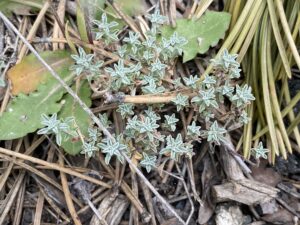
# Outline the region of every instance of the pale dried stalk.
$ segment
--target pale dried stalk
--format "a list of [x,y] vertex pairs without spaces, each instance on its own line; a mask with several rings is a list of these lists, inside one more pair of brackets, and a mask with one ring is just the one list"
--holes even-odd
[[[22,170],[16,179],[16,180],[13,186],[10,190],[10,191],[5,200],[5,202],[3,202],[3,206],[5,207],[3,211],[1,210],[3,212],[0,212],[0,224],[4,224],[5,219],[8,214],[9,213],[12,206],[15,201],[15,198],[17,195],[22,183],[25,176],[25,170]],[[1,206],[0,210],[2,208]]]
[[199,19],[206,11],[210,5],[213,1],[214,0],[207,0],[205,1],[201,1],[200,4],[199,4],[195,14],[196,14],[195,17],[197,19]]
[[[58,217],[58,218],[62,218],[63,220],[69,222],[70,224],[70,220],[68,216],[64,213],[60,207],[56,205],[55,201],[50,197],[51,196],[47,194],[43,187],[39,184],[38,183],[39,190],[43,195],[45,199],[51,208],[53,209],[55,213]],[[38,202],[38,199],[37,200]]]
[[[73,203],[71,196],[70,190],[69,190],[67,178],[65,173],[62,172],[60,173],[61,177],[61,181],[63,189],[63,191],[65,198],[67,206],[68,209],[73,220],[75,225],[80,225],[82,224],[76,212],[76,210]],[[59,164],[62,166],[64,166],[64,160],[61,153],[60,155],[59,153]]]
[[[42,20],[42,19],[47,11],[50,5],[49,1],[46,1],[43,7],[39,13],[34,23],[27,36],[27,40],[29,40],[34,37],[39,26]],[[19,57],[20,61],[26,53],[27,49],[28,46],[26,44],[21,48],[18,59]]]
[[[4,173],[0,176],[0,192],[2,192],[5,184],[9,176],[14,165],[14,162],[10,162]],[[23,138],[21,138],[20,140],[19,138],[17,145],[15,149],[15,152],[19,152],[20,149],[23,141]]]
[[[103,186],[107,188],[111,188],[111,185],[108,184],[104,182],[86,175],[79,173],[71,169],[66,168],[59,165],[55,163],[50,163],[46,161],[33,157],[29,156],[6,149],[2,148],[0,148],[0,153],[2,153],[5,155],[15,156],[16,157],[25,160],[31,161],[31,162],[46,166],[54,170],[62,171],[63,172],[80,178],[84,180],[86,180],[98,185]],[[14,163],[18,164],[18,160]],[[19,163],[20,165],[22,164],[20,163]]]
[[[65,13],[66,4],[66,0],[61,0],[59,3],[57,11],[57,13],[59,17],[60,21],[64,21]],[[53,31],[53,38],[63,38],[64,36],[61,30],[60,29],[59,24],[57,20],[55,20]],[[53,43],[53,50],[57,50],[58,48],[63,49],[64,49],[64,43]]]
[[21,224],[21,219],[23,214],[24,208],[23,210],[24,203],[24,199],[26,186],[26,182],[23,182],[23,183],[20,188],[18,194],[16,202],[16,206],[14,214],[14,219],[12,225],[17,225]]
[[134,96],[126,95],[124,98],[124,103],[143,104],[149,104],[164,103],[168,103],[175,99],[176,97],[179,93],[183,95],[185,95],[191,98],[197,95],[197,93],[192,91],[188,89],[184,89],[184,90],[177,91],[161,94],[154,94],[140,95]]
[[117,3],[113,1],[109,1],[111,5],[117,13],[128,25],[133,31],[139,34],[141,34],[140,37],[140,38],[143,42],[145,39],[143,35],[139,30],[135,23],[134,22],[131,17],[128,16],[124,13],[122,11],[120,8],[120,7]]

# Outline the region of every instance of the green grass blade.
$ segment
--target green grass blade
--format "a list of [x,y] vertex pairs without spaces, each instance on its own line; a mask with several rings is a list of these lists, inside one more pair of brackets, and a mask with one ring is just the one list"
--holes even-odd
[[[271,100],[273,112],[278,124],[280,130],[280,134],[287,149],[290,153],[292,152],[292,148],[289,139],[288,135],[287,135],[285,126],[281,116],[280,107],[278,101],[278,96],[277,98],[275,83],[273,71],[271,59],[272,59],[271,52],[271,28],[270,26],[268,30],[267,49],[266,47],[267,53],[267,57],[266,55],[267,63],[267,71],[268,69],[267,75],[268,73],[269,87]],[[286,147],[282,146],[280,148],[282,154],[284,150],[285,152],[285,148]],[[286,156],[286,153],[284,152],[283,156]],[[280,146],[281,145],[283,143],[279,142]],[[277,134],[278,138],[279,134]]]
[[278,23],[276,15],[275,8],[273,0],[267,0],[270,17],[273,30],[273,31],[278,48],[286,73],[289,78],[291,78],[291,72],[290,67],[285,49],[282,38],[280,34],[279,26]]
[[279,15],[281,23],[289,45],[293,55],[296,63],[299,69],[300,69],[300,57],[295,43],[293,38],[289,27],[281,0],[275,0],[275,1]]
[[272,109],[270,97],[270,93],[268,81],[268,77],[267,58],[267,49],[268,35],[271,35],[268,33],[268,29],[267,22],[268,15],[269,14],[265,13],[262,25],[261,32],[261,63],[262,88],[263,94],[263,98],[264,102],[266,119],[268,124],[270,137],[272,149],[276,154],[279,154],[278,145],[275,128],[274,119],[272,113]]

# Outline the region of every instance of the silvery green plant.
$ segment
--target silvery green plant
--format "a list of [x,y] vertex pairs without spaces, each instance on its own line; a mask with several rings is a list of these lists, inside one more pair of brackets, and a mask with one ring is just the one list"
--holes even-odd
[[176,125],[179,120],[179,119],[176,118],[174,112],[171,116],[167,115],[163,116],[165,117],[165,123],[162,124],[162,126],[166,128],[168,130],[174,132],[176,129]]
[[[115,94],[128,95],[145,95],[145,98],[172,92],[177,94],[170,102],[164,104],[142,105],[127,103],[120,101],[116,110],[121,116],[124,129],[122,136],[118,136],[114,141],[105,137],[102,132],[95,128],[92,123],[89,129],[88,134],[84,139],[81,153],[91,158],[98,151],[105,154],[105,162],[109,164],[113,156],[123,163],[124,159],[121,152],[130,155],[133,151],[137,151],[143,156],[139,164],[149,172],[156,166],[158,156],[165,157],[178,161],[182,156],[193,157],[193,143],[204,139],[215,145],[220,145],[226,141],[227,125],[220,117],[230,115],[234,117],[234,122],[241,124],[247,123],[249,119],[245,107],[254,100],[250,87],[246,85],[237,85],[236,79],[240,77],[241,73],[240,65],[237,61],[237,55],[224,50],[220,57],[212,60],[213,68],[212,72],[201,77],[195,74],[181,77],[169,72],[174,68],[175,59],[182,54],[182,47],[188,42],[176,32],[169,38],[161,37],[159,28],[167,21],[165,16],[160,15],[159,9],[155,9],[154,13],[146,16],[149,21],[150,29],[142,34],[133,31],[123,32],[119,36],[118,24],[114,21],[109,21],[106,14],[102,15],[101,21],[93,21],[95,39],[103,43],[105,48],[114,49],[115,53],[119,58],[112,63],[104,66],[102,61],[95,61],[95,54],[86,54],[83,49],[79,48],[79,55],[72,56],[76,64],[71,68],[78,76],[84,73],[89,81],[101,81],[102,77],[109,77],[109,84],[107,92],[110,96]],[[99,119],[113,134],[116,128],[109,119],[108,114],[99,114]],[[190,118],[189,125],[175,117],[176,112],[181,115],[186,112],[192,112],[194,116]],[[45,128],[42,132],[51,132],[60,135],[58,131],[53,129],[44,121]],[[193,97],[184,94],[183,90],[191,90]],[[176,129],[183,128],[184,132],[182,134]]]
[[146,116],[137,121],[136,122],[133,129],[134,129],[141,134],[146,134],[150,141],[154,141],[155,136],[154,134],[157,128],[159,128],[159,126],[154,119],[150,118],[151,117]]
[[258,146],[254,148],[251,149],[252,153],[255,157],[257,159],[262,158],[267,159],[267,157],[268,159],[267,154],[269,151],[268,149],[264,148],[262,142],[259,142]]
[[125,131],[125,136],[131,140],[134,141],[136,149],[141,149],[148,154],[152,153],[152,154],[157,152],[159,147],[160,143],[164,141],[164,137],[158,130],[159,126],[158,121],[161,120],[160,116],[153,111],[150,106],[142,115],[138,116],[136,115],[131,118],[128,118]]
[[236,60],[238,56],[237,54],[229,54],[228,50],[226,49],[224,49],[222,53],[222,56],[218,58],[210,60],[214,64],[215,68],[219,68],[227,72],[231,69],[234,68],[238,68],[240,66],[238,62]]
[[220,143],[227,140],[226,139],[224,135],[227,133],[227,132],[225,128],[219,126],[217,121],[214,121],[213,123],[208,130],[204,132],[204,135],[207,136],[207,141],[218,145],[222,144]]
[[124,144],[122,143],[121,136],[118,136],[116,139],[104,138],[101,143],[98,143],[97,146],[102,152],[106,154],[105,159],[106,164],[109,164],[110,161],[113,156],[116,156],[118,160],[122,163],[124,163],[124,158],[120,152],[123,151],[127,153],[128,151],[128,147]]
[[150,21],[152,24],[153,25],[162,25],[167,21],[167,17],[160,14],[160,12],[158,8],[156,8],[153,14],[150,14],[146,16]]
[[165,88],[162,86],[158,86],[157,88],[157,84],[156,84],[154,79],[150,80],[149,80],[149,84],[143,87],[142,88],[143,93],[146,94],[156,94],[163,93],[165,92]]
[[223,96],[221,98],[223,101],[224,97],[224,96],[229,97],[229,98],[233,96],[233,93],[235,88],[231,85],[230,84],[227,80],[224,85],[217,88],[216,90],[219,94],[219,96]]
[[95,128],[89,127],[88,130],[88,141],[91,142],[95,143],[98,142],[99,138],[101,137],[101,133],[99,132],[97,128]]
[[100,112],[98,116],[100,121],[103,125],[104,126],[107,128],[111,128],[110,127],[112,123],[109,119],[107,113],[103,113],[102,115]]
[[187,136],[192,137],[192,138],[195,137],[200,137],[201,135],[201,131],[200,133],[201,126],[197,126],[195,121],[193,121],[192,124],[187,126]]
[[251,92],[251,87],[247,87],[249,86],[246,84],[242,87],[241,88],[238,84],[236,87],[236,94],[232,96],[231,101],[238,107],[249,104],[251,101],[255,100],[255,99]]
[[88,80],[91,81],[98,72],[99,74],[99,70],[102,65],[103,65],[103,61],[100,61],[100,60],[96,62],[93,61],[94,55],[95,54],[86,54],[86,53],[83,48],[80,47],[78,51],[79,51],[79,55],[72,55],[70,56],[74,59],[75,63],[70,69],[75,71],[76,75],[78,76],[82,74],[83,73],[85,73]]
[[139,40],[140,36],[139,33],[134,33],[136,32],[129,31],[129,37],[126,37],[122,40],[126,43],[128,43],[131,47],[131,49],[133,53],[137,53],[138,49],[141,44],[141,42]]
[[117,64],[114,64],[114,68],[108,67],[105,68],[105,71],[110,75],[113,82],[112,84],[112,88],[116,90],[120,89],[123,86],[128,86],[132,84],[133,80],[132,72],[130,68],[131,67],[128,67],[124,66],[124,60],[120,59]]
[[204,90],[199,90],[198,95],[198,96],[193,97],[191,100],[192,103],[196,103],[197,106],[198,104],[199,110],[200,114],[201,113],[205,110],[209,108],[209,107],[218,108],[218,104],[215,93],[216,93],[214,88],[212,86],[211,88]]
[[115,28],[118,26],[118,23],[114,21],[110,22],[108,20],[106,13],[103,13],[101,19],[101,21],[95,20],[94,19],[93,24],[97,27],[95,30],[95,39],[98,40],[102,39],[104,40],[106,44],[108,44],[114,41],[118,41],[118,36],[117,34],[119,30]]
[[122,103],[124,104],[120,104],[118,107],[117,112],[121,112],[120,113],[123,119],[124,118],[125,118],[130,115],[134,115],[134,110],[133,112],[134,105],[129,103]]
[[87,157],[91,157],[95,155],[95,153],[99,151],[99,147],[95,145],[95,142],[91,141],[93,142],[84,142],[82,148],[81,154],[85,154]]
[[160,25],[162,25],[167,21],[167,17],[160,14],[160,12],[158,8],[156,8],[153,14],[150,14],[145,17],[148,18],[152,25],[152,27],[151,32],[155,34]]
[[5,68],[6,64],[4,60],[0,59],[0,87],[5,87],[6,85],[5,79],[4,78],[4,74],[2,74],[2,70]]
[[145,167],[147,172],[149,173],[152,169],[153,168],[157,165],[156,164],[157,157],[155,156],[148,155],[148,154],[143,152],[143,158],[140,162],[140,165],[143,167]]
[[204,78],[205,79],[201,82],[206,86],[204,87],[209,88],[215,85],[213,84],[216,84],[216,78],[213,76],[205,75]]
[[145,113],[151,120],[158,121],[161,119],[160,115],[155,112],[151,106],[146,110],[145,109]]
[[178,134],[174,139],[171,135],[167,136],[166,141],[167,142],[165,147],[160,151],[160,154],[170,154],[170,158],[176,160],[178,160],[180,156],[185,155],[189,157],[192,157],[192,153],[193,149],[192,150],[192,145],[188,143],[184,143],[181,134]]
[[[210,74],[205,74],[203,78],[202,82],[191,76],[188,78],[183,78],[186,85],[197,91],[197,95],[191,99],[191,102],[204,119],[209,128],[214,121],[213,119],[218,119],[215,115],[220,107],[220,106],[224,105],[224,100],[227,99],[231,104],[231,110],[235,117],[235,121],[241,124],[246,124],[248,121],[248,117],[245,108],[255,99],[252,93],[251,87],[246,84],[241,86],[235,83],[235,79],[240,77],[240,64],[236,60],[238,55],[234,54],[231,54],[225,49],[219,58],[211,60],[213,67],[213,72]],[[214,143],[219,144],[220,142],[213,139],[208,140],[214,140]]]
[[182,88],[184,86],[181,80],[181,78],[175,78],[177,79],[173,79],[173,84],[175,89]]
[[62,142],[62,140],[66,140],[71,137],[77,137],[78,135],[74,127],[74,117],[67,117],[66,119],[62,120],[57,119],[57,114],[55,113],[51,116],[50,116],[43,114],[41,116],[41,123],[44,127],[36,132],[38,133],[36,134],[54,134],[56,138],[56,143],[60,146]]
[[184,107],[188,105],[188,96],[183,95],[180,93],[178,94],[177,94],[175,99],[172,100],[173,103],[175,103],[177,110],[178,111],[182,110]]
[[251,119],[250,117],[249,119],[247,112],[244,110],[243,110],[240,116],[240,122],[243,124],[248,124],[248,123]]
[[197,88],[197,84],[200,79],[199,78],[196,74],[195,76],[190,75],[189,78],[185,77],[183,79],[184,82],[187,87],[191,87],[191,88],[195,89]]

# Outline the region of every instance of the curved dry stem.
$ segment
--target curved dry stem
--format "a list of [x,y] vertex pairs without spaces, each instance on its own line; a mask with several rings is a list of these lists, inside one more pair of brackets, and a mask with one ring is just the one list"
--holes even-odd
[[163,94],[155,94],[143,95],[131,96],[127,95],[125,96],[123,101],[124,103],[143,104],[149,104],[164,103],[168,103],[175,99],[177,95],[177,94],[182,93],[180,94],[188,96],[191,98],[197,95],[197,93],[189,89],[185,89],[185,90],[178,91],[165,93]]

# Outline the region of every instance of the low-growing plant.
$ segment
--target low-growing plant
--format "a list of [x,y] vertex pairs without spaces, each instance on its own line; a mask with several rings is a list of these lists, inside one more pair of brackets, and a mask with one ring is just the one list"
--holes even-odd
[[[204,75],[203,79],[196,74],[181,78],[173,79],[173,82],[167,82],[168,78],[173,78],[170,72],[176,58],[182,54],[184,45],[188,44],[186,39],[175,32],[169,38],[161,37],[160,27],[167,19],[160,14],[158,9],[154,13],[146,17],[151,21],[151,28],[143,34],[145,38],[141,38],[141,34],[131,31],[121,40],[118,35],[119,31],[113,28],[118,26],[115,22],[108,23],[104,13],[101,21],[94,21],[95,27],[95,38],[107,44],[117,44],[116,53],[120,58],[117,62],[110,66],[103,67],[103,62],[95,60],[92,54],[86,54],[82,48],[79,49],[79,56],[74,55],[75,65],[71,67],[78,75],[85,74],[87,79],[91,82],[96,82],[107,74],[110,78],[110,85],[107,93],[111,96],[117,94],[122,96],[131,95],[145,95],[145,102],[141,105],[119,101],[117,112],[119,112],[124,121],[125,128],[122,135],[117,136],[115,141],[103,137],[102,133],[91,125],[88,136],[83,138],[82,153],[89,157],[93,156],[95,152],[100,151],[106,154],[105,161],[108,164],[114,155],[122,164],[124,160],[119,151],[123,151],[130,156],[136,150],[143,156],[139,164],[149,172],[156,166],[157,155],[163,155],[179,161],[182,156],[193,157],[193,143],[205,139],[213,145],[219,145],[226,141],[225,136],[228,132],[226,128],[233,125],[247,123],[248,119],[245,109],[254,99],[249,85],[239,85],[237,81],[241,73],[240,64],[236,61],[237,55],[230,55],[226,49],[219,58],[212,60],[214,70],[209,74]],[[187,124],[186,133],[180,134],[178,129],[184,125],[178,118],[180,112],[191,109],[195,112],[191,124]],[[168,102],[163,102],[155,104],[148,104],[147,97],[163,95],[162,94],[174,92],[178,93]],[[106,127],[113,125],[106,114],[98,114],[102,122]],[[175,110],[171,113],[162,108],[175,106]],[[190,90],[191,95],[186,95],[184,91]],[[255,154],[264,157],[265,152]]]
[[[120,116],[123,129],[119,135],[111,117],[104,113],[98,115],[101,122],[116,138],[113,140],[108,138],[85,116],[81,112],[73,111],[78,105],[74,105],[70,98],[66,97],[68,108],[57,114],[59,107],[53,109],[53,113],[43,114],[41,123],[34,126],[40,129],[37,134],[55,134],[57,145],[62,145],[68,153],[75,154],[80,153],[90,157],[94,156],[96,152],[100,151],[105,154],[105,161],[108,165],[114,156],[122,163],[124,162],[123,152],[130,157],[135,154],[141,155],[140,165],[150,172],[156,165],[156,160],[161,156],[178,161],[183,157],[192,157],[194,144],[206,139],[211,145],[220,145],[226,141],[226,135],[236,127],[240,127],[249,121],[245,108],[254,100],[250,86],[241,84],[238,79],[241,71],[240,64],[236,61],[237,55],[224,50],[222,55],[212,60],[213,68],[211,73],[200,76],[196,74],[188,74],[188,76],[176,76],[176,59],[184,54],[185,46],[189,44],[187,39],[175,30],[171,34],[165,35],[162,31],[166,29],[164,24],[167,20],[156,8],[154,13],[146,16],[149,20],[149,30],[142,33],[131,31],[126,32],[119,30],[117,22],[108,20],[107,15],[103,13],[100,21],[93,20],[94,39],[99,41],[105,48],[114,49],[114,55],[119,58],[111,63],[104,63],[105,57],[87,53],[79,46],[78,55],[71,56],[75,63],[69,68],[75,75],[77,81],[88,80],[79,88],[89,88],[89,92],[80,93],[87,100],[87,94],[96,87],[97,91],[106,97],[105,102],[114,102],[119,103],[116,111]],[[192,112],[193,116],[189,125],[181,118],[186,111]],[[142,101],[126,101],[126,96],[132,98],[141,97]],[[161,100],[153,102],[158,96]],[[92,101],[88,101],[90,106]],[[69,109],[73,113],[68,113]],[[260,156],[264,156],[263,152]]]

